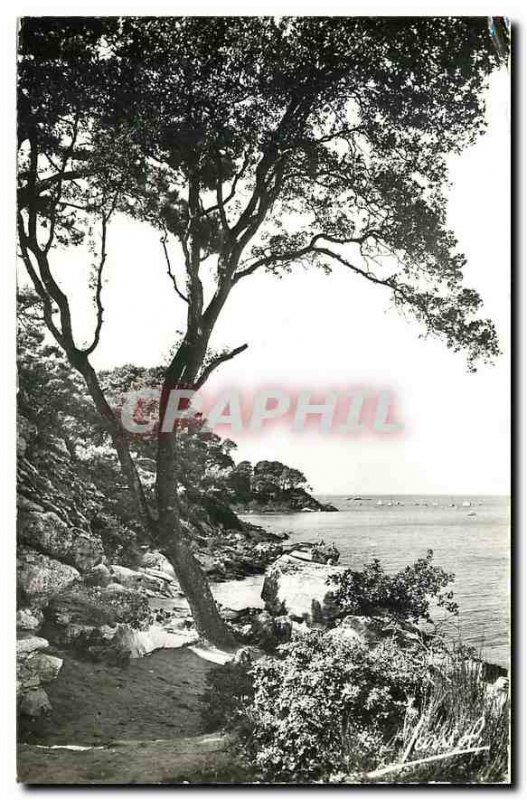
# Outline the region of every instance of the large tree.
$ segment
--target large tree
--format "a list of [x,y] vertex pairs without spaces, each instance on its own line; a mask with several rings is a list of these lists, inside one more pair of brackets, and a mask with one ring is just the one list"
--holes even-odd
[[[478,316],[481,300],[475,291],[463,285],[464,258],[446,224],[448,156],[471,144],[485,128],[483,93],[489,73],[500,64],[485,18],[224,18],[28,18],[21,22],[19,84],[19,251],[41,301],[49,330],[83,379],[114,445],[146,530],[174,565],[200,631],[219,646],[234,644],[219,616],[206,581],[186,542],[179,522],[176,480],[176,433],[158,433],[156,492],[150,497],[141,484],[127,436],[115,416],[90,359],[100,340],[104,312],[103,281],[110,219],[121,212],[157,228],[168,280],[186,310],[186,329],[163,373],[161,420],[171,388],[203,385],[213,370],[245,349],[245,343],[219,354],[210,352],[210,336],[226,301],[237,284],[261,269],[280,274],[301,265],[330,271],[333,266],[348,270],[352,276],[389,288],[396,306],[417,318],[425,332],[441,337],[452,350],[466,350],[470,369],[479,358],[492,358],[498,351],[493,323]],[[53,268],[54,250],[87,241],[93,250],[95,325],[93,340],[83,346],[77,341],[70,305]],[[204,272],[214,277],[212,299],[204,302]]]

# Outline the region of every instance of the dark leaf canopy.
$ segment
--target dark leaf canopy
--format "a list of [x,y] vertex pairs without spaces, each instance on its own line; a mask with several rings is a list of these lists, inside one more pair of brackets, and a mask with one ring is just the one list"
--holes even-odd
[[[83,215],[108,214],[116,209],[152,223],[165,239],[176,238],[187,271],[187,289],[178,293],[200,317],[213,322],[225,295],[238,281],[263,268],[279,274],[301,264],[329,269],[336,264],[389,289],[397,306],[414,314],[431,334],[441,336],[452,349],[465,349],[470,363],[499,353],[493,323],[479,317],[480,297],[462,284],[465,261],[447,224],[448,156],[472,144],[485,128],[483,94],[489,73],[500,64],[485,18],[272,17],[127,17],[123,18],[34,18],[22,20],[20,39],[20,204],[32,203],[43,221],[52,217],[62,244],[80,239]],[[214,308],[202,308],[200,269],[215,269],[217,288]]]

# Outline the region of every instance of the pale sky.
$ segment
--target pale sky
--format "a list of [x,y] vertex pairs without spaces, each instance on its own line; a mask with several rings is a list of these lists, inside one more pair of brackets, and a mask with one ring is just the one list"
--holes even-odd
[[[390,292],[338,268],[328,277],[318,271],[307,273],[300,267],[280,280],[260,273],[236,286],[223,312],[212,344],[232,347],[247,342],[250,349],[222,367],[210,381],[209,392],[240,386],[249,392],[267,386],[319,389],[357,385],[395,390],[403,432],[396,437],[345,437],[313,432],[295,433],[283,426],[238,438],[238,459],[278,459],[304,471],[316,493],[408,493],[505,494],[509,492],[510,400],[510,127],[508,74],[504,70],[492,78],[488,101],[489,130],[474,147],[452,160],[449,220],[467,257],[466,285],[476,288],[484,299],[484,311],[496,323],[503,353],[494,366],[481,366],[475,375],[467,373],[463,354],[453,354],[440,341],[419,339],[420,325],[404,319],[390,307]],[[168,352],[177,330],[183,330],[186,306],[174,293],[166,273],[158,235],[146,226],[120,218],[110,225],[104,294],[105,319],[99,347],[92,359],[97,369],[130,362],[143,365],[158,364]],[[62,284],[70,295],[79,343],[91,331],[93,320],[88,291],[89,254],[82,250],[54,255]]]

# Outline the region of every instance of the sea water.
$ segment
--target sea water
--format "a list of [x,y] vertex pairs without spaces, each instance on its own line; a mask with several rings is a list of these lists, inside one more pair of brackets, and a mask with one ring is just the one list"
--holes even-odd
[[246,518],[270,531],[288,533],[292,541],[312,542],[321,539],[335,544],[341,552],[340,563],[358,569],[373,558],[378,558],[388,572],[395,571],[426,555],[428,549],[434,550],[434,563],[455,574],[453,589],[461,612],[450,631],[464,642],[475,647],[488,660],[507,667],[509,662],[510,592],[510,498],[494,496],[435,496],[401,495],[335,496],[325,495],[318,498],[323,502],[330,502],[339,509],[339,513],[309,512],[282,514],[252,514]]

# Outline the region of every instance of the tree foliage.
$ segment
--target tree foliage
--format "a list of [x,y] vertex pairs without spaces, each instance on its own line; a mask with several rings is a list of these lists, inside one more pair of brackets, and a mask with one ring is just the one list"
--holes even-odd
[[[103,217],[115,206],[159,229],[167,255],[174,239],[185,263],[188,287],[178,286],[172,265],[167,268],[180,296],[188,299],[199,290],[201,262],[217,273],[217,296],[207,315],[214,318],[223,288],[263,268],[279,274],[301,264],[329,269],[336,264],[391,290],[395,305],[416,315],[430,333],[441,336],[451,348],[466,350],[471,364],[479,357],[497,355],[496,336],[490,321],[477,318],[481,302],[476,292],[462,285],[464,258],[446,224],[448,157],[472,143],[485,128],[482,93],[488,73],[499,63],[484,18],[129,18],[116,19],[25,20],[21,36],[21,138],[36,139],[44,175],[36,184],[41,218],[76,241],[80,210],[53,203],[55,189],[83,197],[85,207]],[[50,166],[50,160],[63,155],[63,179]],[[81,186],[65,179],[67,173],[87,176]],[[22,195],[31,188],[21,168]]]
[[234,499],[239,502],[246,502],[254,498],[263,503],[281,498],[286,493],[296,489],[309,489],[306,476],[299,470],[288,466],[278,461],[261,460],[253,466],[249,461],[242,461],[233,468],[228,477],[228,484],[234,494]]

